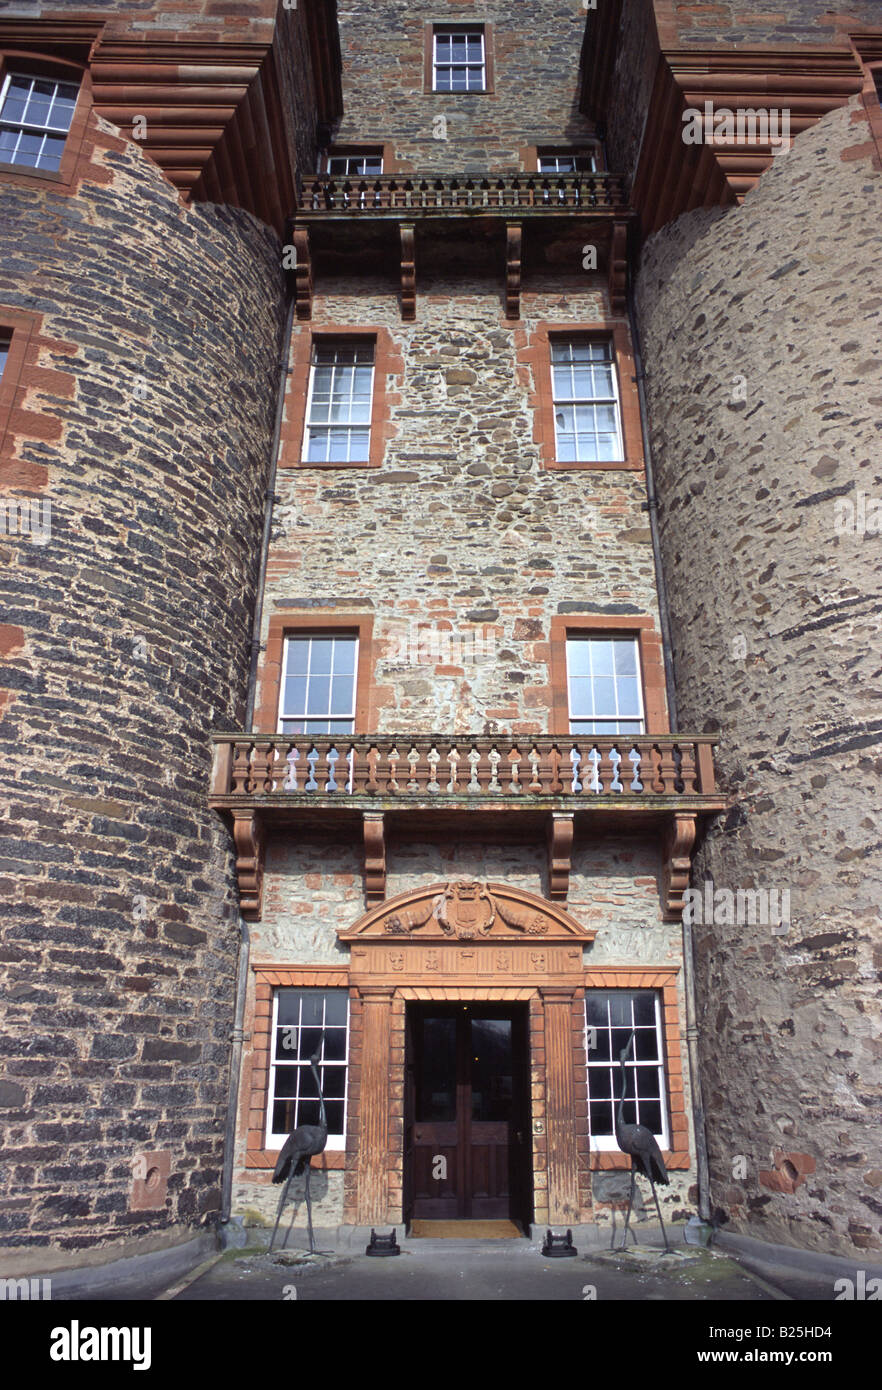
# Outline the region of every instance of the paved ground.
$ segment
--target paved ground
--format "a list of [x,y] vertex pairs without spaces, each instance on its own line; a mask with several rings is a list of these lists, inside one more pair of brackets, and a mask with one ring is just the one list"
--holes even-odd
[[364,1254],[310,1256],[292,1252],[270,1255],[264,1250],[231,1251],[182,1288],[165,1292],[176,1301],[373,1301],[398,1300],[467,1301],[602,1301],[613,1300],[773,1302],[782,1295],[739,1268],[731,1259],[715,1252],[681,1247],[669,1256],[642,1246],[640,1254],[614,1255],[593,1251],[575,1258],[553,1259],[541,1256],[541,1247],[528,1241],[459,1241],[419,1239],[403,1241],[400,1257],[367,1259]]

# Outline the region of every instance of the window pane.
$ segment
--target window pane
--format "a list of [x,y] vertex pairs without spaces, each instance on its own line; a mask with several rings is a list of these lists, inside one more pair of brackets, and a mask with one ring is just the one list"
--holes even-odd
[[616,714],[615,684],[612,678],[604,677],[596,677],[593,683],[594,712],[597,717],[610,717]]
[[278,1024],[291,1024],[295,1025],[299,1023],[300,993],[292,989],[280,989],[278,993]]
[[344,676],[332,681],[329,711],[330,716],[344,716],[352,713],[352,700],[353,684],[352,679]]
[[335,1100],[342,1101],[345,1096],[345,1085],[346,1079],[344,1067],[329,1066],[321,1068],[321,1079],[323,1095],[326,1101]]
[[[323,1057],[326,1062],[334,1062],[346,1060],[346,1030],[339,1028],[330,1028],[325,1031]],[[341,1002],[345,1013],[346,1001],[344,997]]]
[[305,676],[296,676],[287,678],[283,708],[286,716],[302,714],[306,713],[306,702],[307,680]]
[[636,675],[637,669],[637,644],[635,640],[630,639],[626,640],[618,640],[613,643],[614,650],[615,668],[618,675]]
[[592,673],[596,676],[612,676],[614,668],[613,643],[605,639],[590,639]]
[[353,675],[355,669],[357,639],[353,637],[338,637],[334,643],[333,670],[336,675],[345,674]]
[[618,712],[622,713],[639,714],[639,704],[638,687],[636,678],[627,677],[618,680],[617,687]]
[[641,1102],[639,1108],[640,1122],[650,1129],[653,1134],[661,1134],[662,1128],[661,1107],[658,1103],[650,1102]]
[[313,676],[309,679],[306,714],[314,717],[329,714],[330,690],[331,682],[329,676]]
[[332,669],[333,639],[329,638],[316,638],[311,641],[310,672],[312,676],[319,675],[330,675]]

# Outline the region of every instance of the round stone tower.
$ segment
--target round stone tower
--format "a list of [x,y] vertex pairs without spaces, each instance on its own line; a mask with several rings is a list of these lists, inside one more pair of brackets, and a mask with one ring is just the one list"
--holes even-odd
[[187,1227],[213,1221],[218,1211],[238,930],[230,836],[207,804],[212,731],[243,726],[252,624],[278,389],[286,301],[277,235],[245,211],[207,204],[186,207],[159,167],[93,111],[74,188],[10,174],[2,186],[0,321],[11,320],[14,400],[2,455],[5,532],[2,537],[4,790],[2,872],[6,906],[1,948],[9,999],[0,1070],[0,1103],[6,1124],[0,1237],[7,1266],[46,1272],[92,1248],[140,1238],[140,1249],[181,1239]]
[[882,898],[882,641],[882,418],[880,172],[862,108],[854,103],[823,118],[779,156],[739,208],[688,213],[647,241],[637,287],[665,576],[671,615],[680,726],[719,733],[718,764],[734,802],[700,849],[693,876],[701,1051],[714,1203],[728,1211],[731,1230],[848,1256],[882,1247],[882,1173],[878,1152],[880,914]]

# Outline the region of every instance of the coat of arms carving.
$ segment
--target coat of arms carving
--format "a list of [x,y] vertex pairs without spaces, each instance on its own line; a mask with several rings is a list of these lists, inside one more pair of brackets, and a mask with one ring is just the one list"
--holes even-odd
[[512,934],[529,937],[548,936],[555,925],[551,906],[525,892],[470,879],[431,885],[425,889],[402,896],[376,915],[376,933],[393,940],[444,939],[461,941],[511,938]]
[[436,909],[436,916],[445,934],[462,939],[487,936],[496,918],[496,906],[494,898],[487,889],[476,881],[465,881],[448,885]]

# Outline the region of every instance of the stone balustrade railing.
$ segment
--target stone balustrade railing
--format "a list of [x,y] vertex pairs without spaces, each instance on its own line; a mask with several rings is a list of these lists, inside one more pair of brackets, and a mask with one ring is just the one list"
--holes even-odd
[[362,177],[322,176],[304,181],[298,217],[312,213],[340,213],[363,214],[397,212],[413,214],[467,213],[471,212],[556,213],[565,210],[600,212],[625,212],[628,208],[624,176],[610,173],[579,173],[575,174],[515,174],[499,176],[411,176],[404,174]]
[[271,798],[394,798],[444,801],[451,798],[500,799],[558,797],[719,798],[715,785],[713,754],[714,737],[670,734],[630,736],[468,736],[447,737],[390,735],[360,737],[342,736],[239,735],[216,735],[211,799]]

